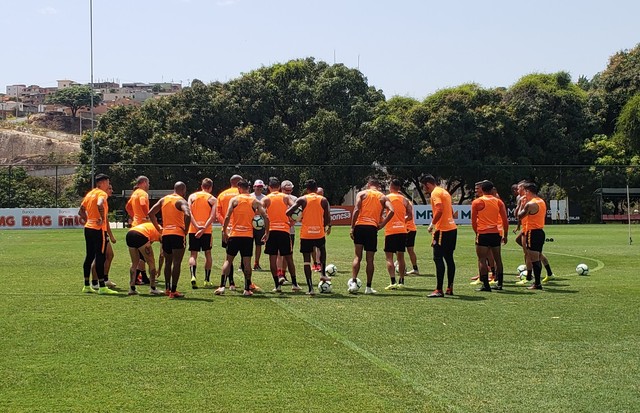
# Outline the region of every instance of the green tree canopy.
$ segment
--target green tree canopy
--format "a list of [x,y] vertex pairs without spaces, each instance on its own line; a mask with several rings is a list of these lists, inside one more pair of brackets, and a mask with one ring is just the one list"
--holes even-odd
[[69,107],[72,113],[72,117],[75,118],[77,110],[82,107],[91,107],[91,97],[93,93],[93,102],[94,106],[99,104],[101,101],[101,97],[93,92],[90,86],[83,86],[75,85],[66,88],[60,89],[47,97],[47,102],[53,104],[60,104]]

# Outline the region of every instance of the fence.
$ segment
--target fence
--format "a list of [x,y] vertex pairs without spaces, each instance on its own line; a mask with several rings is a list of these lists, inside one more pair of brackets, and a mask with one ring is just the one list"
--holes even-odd
[[[492,180],[505,200],[510,199],[510,185],[523,179],[532,179],[541,184],[541,196],[548,200],[568,198],[570,203],[579,206],[582,222],[600,222],[603,215],[615,215],[626,214],[627,209],[639,210],[640,194],[633,194],[629,208],[626,198],[596,191],[601,188],[621,188],[640,186],[638,167],[631,166],[553,165],[358,165],[236,165],[114,164],[110,165],[96,165],[96,172],[110,175],[114,192],[110,204],[113,211],[122,210],[126,200],[125,191],[130,191],[137,176],[144,175],[150,179],[151,188],[160,191],[171,190],[176,181],[184,181],[190,191],[196,191],[203,178],[208,177],[214,180],[214,194],[228,187],[230,175],[239,174],[252,182],[258,178],[266,182],[270,176],[291,180],[295,185],[294,194],[301,194],[304,181],[313,178],[322,186],[332,205],[352,204],[356,191],[364,186],[367,176],[376,175],[385,183],[392,175],[405,181],[404,192],[417,204],[425,204],[427,199],[419,187],[418,180],[421,175],[429,173],[442,178],[457,204],[468,204],[473,198],[473,183],[485,179]],[[82,196],[91,186],[90,165],[27,164],[0,165],[0,208],[42,207],[47,208],[77,207]]]

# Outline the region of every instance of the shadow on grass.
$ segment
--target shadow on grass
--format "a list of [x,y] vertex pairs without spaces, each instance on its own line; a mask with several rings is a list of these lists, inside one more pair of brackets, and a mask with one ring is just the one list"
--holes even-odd
[[557,289],[552,288],[548,287],[545,286],[543,291],[546,291],[550,293],[561,294],[575,294],[579,292],[580,291],[575,290]]
[[533,293],[533,292],[534,291],[528,290],[524,287],[519,287],[519,289],[515,289],[511,290],[504,289],[500,291],[496,291],[496,293],[508,295],[529,295]]
[[446,296],[445,299],[453,299],[465,301],[481,301],[486,300],[490,293],[477,293],[477,295],[462,295],[456,294],[452,296]]

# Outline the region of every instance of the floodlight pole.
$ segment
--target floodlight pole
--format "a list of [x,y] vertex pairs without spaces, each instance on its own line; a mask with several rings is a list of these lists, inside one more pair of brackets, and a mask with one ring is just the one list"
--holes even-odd
[[[91,133],[90,137],[91,141],[91,177],[92,187],[96,186],[95,185],[95,174],[96,170],[95,159],[95,150],[94,127],[94,101],[93,96],[94,90],[93,67],[93,0],[90,0],[90,89],[91,87],[90,96]],[[82,124],[82,119],[80,121]]]

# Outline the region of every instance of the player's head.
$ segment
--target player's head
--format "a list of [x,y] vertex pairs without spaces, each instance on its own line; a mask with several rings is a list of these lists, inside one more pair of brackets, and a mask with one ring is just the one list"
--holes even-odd
[[433,175],[427,174],[429,175],[424,175],[420,178],[420,182],[422,185],[424,190],[430,194],[437,185],[437,182]]
[[204,178],[201,183],[201,186],[202,190],[203,190],[210,193],[212,191],[213,187],[213,183],[212,179],[208,178]]
[[313,193],[317,192],[318,187],[317,182],[313,179],[307,179],[309,180],[305,181],[305,188],[307,192],[308,193]]
[[287,194],[291,194],[293,190],[294,186],[292,182],[288,180],[284,180],[281,184],[281,189],[283,193]]
[[528,193],[534,196],[537,196],[538,194],[538,188],[536,184],[532,182],[529,182],[523,185],[523,186],[525,193]]
[[106,191],[107,194],[110,198],[113,194],[113,188],[111,184],[109,184]]
[[367,180],[367,187],[369,188],[373,188],[380,189],[381,187],[380,181],[375,177],[369,177]]
[[324,196],[324,189],[322,187],[318,187],[316,192],[317,192],[318,195]]
[[146,191],[148,190],[150,185],[148,177],[141,175],[136,178],[135,182],[134,189],[141,189]]
[[254,181],[253,188],[255,193],[261,193],[264,187],[265,186],[263,181],[259,179]]
[[474,188],[476,195],[477,196],[479,197],[483,195],[482,186],[482,185],[484,181],[479,181],[474,184]]
[[238,175],[239,174],[235,174],[231,176],[230,181],[230,185],[233,187],[237,187],[238,182],[243,179],[242,176]]
[[511,186],[511,190],[513,195],[517,195],[518,193],[518,184],[516,183]]
[[100,174],[95,175],[95,179],[94,177],[96,187],[101,188],[99,189],[105,190],[107,189],[110,183],[110,178],[108,175],[100,173]]
[[183,198],[186,194],[186,185],[184,182],[180,181],[179,181],[174,184],[174,192],[178,195],[182,196]]
[[488,195],[492,194],[494,189],[494,185],[491,181],[485,180],[481,182],[481,189],[484,194]]
[[526,180],[521,180],[517,185],[518,194],[521,196],[524,195],[525,188],[524,188],[527,183],[528,185],[528,181]]
[[250,186],[249,182],[241,178],[236,184],[238,188],[241,193],[248,193],[249,191]]
[[391,180],[390,185],[389,187],[392,192],[399,192],[402,187],[402,183],[399,179],[395,178]]
[[278,178],[276,177],[270,177],[268,181],[268,185],[270,193],[271,192],[276,192],[280,190],[280,182]]

